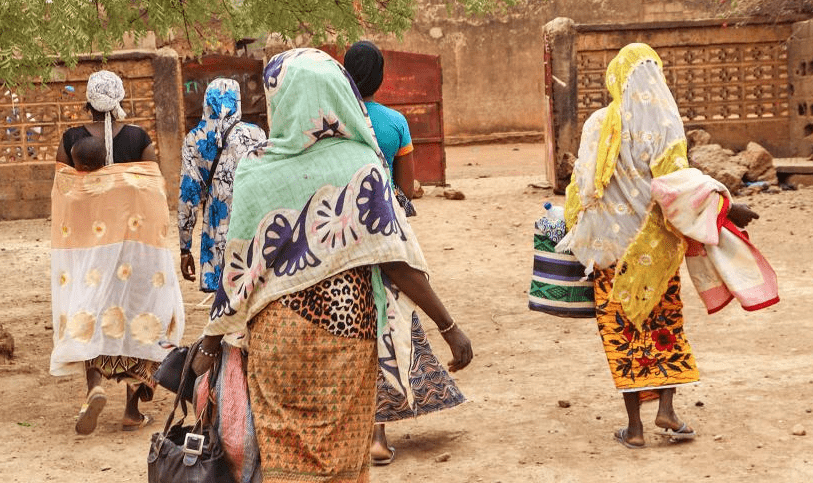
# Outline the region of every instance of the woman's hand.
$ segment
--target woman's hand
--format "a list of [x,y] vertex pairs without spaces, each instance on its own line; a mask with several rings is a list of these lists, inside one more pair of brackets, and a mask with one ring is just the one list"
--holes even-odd
[[750,209],[747,204],[733,203],[730,207],[727,217],[739,228],[745,228],[752,220],[760,218],[758,214]]
[[455,372],[466,367],[470,362],[473,357],[473,352],[470,340],[459,327],[456,325],[447,332],[441,334],[449,347],[453,356],[453,360],[448,363],[449,372]]
[[199,376],[210,370],[221,353],[221,347],[220,342],[223,336],[205,336],[202,340],[199,346],[191,347],[196,351],[194,352],[191,367],[195,374]]
[[183,278],[190,281],[195,281],[195,263],[194,258],[191,253],[185,252],[181,254],[180,268]]

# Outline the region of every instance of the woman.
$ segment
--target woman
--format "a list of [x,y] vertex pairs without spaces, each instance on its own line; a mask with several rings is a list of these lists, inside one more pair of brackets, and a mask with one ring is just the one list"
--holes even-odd
[[369,449],[375,406],[375,379],[380,364],[391,384],[405,393],[411,404],[415,399],[408,382],[411,355],[410,318],[415,302],[436,322],[453,353],[452,371],[464,368],[472,358],[470,343],[429,286],[424,258],[401,209],[395,209],[385,165],[360,98],[345,70],[325,53],[314,49],[294,49],[273,57],[264,72],[270,126],[269,139],[239,164],[235,179],[234,198],[223,273],[200,350],[192,364],[197,374],[209,369],[218,354],[222,335],[248,330],[248,386],[265,481],[368,482]]
[[86,124],[66,130],[57,151],[56,161],[73,167],[74,162],[71,156],[71,148],[79,139],[90,136],[104,139],[107,146],[113,149],[108,156],[107,164],[140,161],[156,161],[155,147],[148,133],[137,125],[120,123],[127,116],[119,103],[124,99],[124,87],[120,78],[113,72],[102,70],[90,75],[87,87],[87,102],[85,108],[92,116],[92,123]]
[[731,204],[724,185],[688,166],[683,126],[677,106],[665,82],[660,57],[646,44],[628,44],[608,65],[606,81],[613,103],[591,115],[584,125],[577,163],[567,193],[566,220],[570,232],[556,249],[570,249],[589,270],[595,270],[595,291],[598,325],[615,385],[623,394],[629,425],[615,432],[614,438],[630,449],[645,446],[639,404],[639,392],[654,388],[659,394],[659,408],[654,423],[673,440],[693,440],[696,432],[675,413],[672,400],[676,387],[699,381],[696,363],[684,333],[678,269],[685,253],[690,274],[710,313],[719,309],[735,297],[750,311],[778,302],[775,274],[734,224],[742,228],[758,216],[744,205]]
[[[230,214],[234,176],[238,161],[254,146],[265,139],[265,132],[255,125],[241,121],[240,87],[236,80],[219,78],[212,81],[207,87],[204,98],[202,118],[198,125],[187,134],[183,144],[178,210],[178,222],[181,252],[181,273],[186,280],[195,281],[195,262],[191,253],[192,235],[197,218],[198,205],[203,201],[205,214],[201,231],[201,270],[200,289],[204,292],[216,292],[222,269],[223,257]],[[211,168],[217,159],[213,174]]]
[[[166,245],[168,215],[164,182],[155,160],[154,147],[148,135],[139,127],[119,123],[125,116],[120,104],[125,95],[122,80],[110,71],[99,71],[89,77],[87,87],[88,110],[93,114],[94,123],[67,130],[59,147],[57,170],[52,197],[52,286],[54,329],[54,348],[51,358],[51,374],[59,376],[80,372],[85,374],[88,392],[75,426],[76,433],[86,435],[93,431],[108,398],[101,384],[103,378],[127,382],[127,398],[122,423],[122,430],[131,431],[147,426],[153,418],[139,412],[139,401],[151,401],[156,383],[152,376],[166,353],[159,341],[178,343],[183,330],[183,306],[171,256]],[[104,140],[105,167],[92,172],[79,172],[71,166],[85,162],[71,157],[80,151],[72,148],[88,137]]]
[[[387,443],[384,423],[396,421],[453,407],[465,402],[465,397],[432,352],[430,345],[416,313],[412,313],[412,337],[414,350],[409,381],[416,396],[415,408],[410,407],[405,397],[388,383],[380,370],[377,382],[377,396],[376,421],[371,448],[371,456],[373,465],[387,465],[394,459],[395,449]],[[374,96],[383,81],[384,58],[381,52],[371,41],[361,41],[352,45],[344,57],[344,66],[355,82],[367,108],[378,143],[387,161],[394,189],[401,189],[406,201],[413,197],[413,148],[407,122],[403,115],[374,101]],[[415,213],[409,202],[407,216]]]
[[414,194],[414,170],[413,147],[408,124],[404,116],[399,112],[375,102],[375,94],[383,82],[384,68],[384,57],[376,45],[368,41],[361,41],[352,45],[344,55],[344,66],[353,79],[363,99],[373,126],[378,144],[387,162],[392,186],[399,202],[407,212],[407,216],[415,216],[415,211],[411,201]]

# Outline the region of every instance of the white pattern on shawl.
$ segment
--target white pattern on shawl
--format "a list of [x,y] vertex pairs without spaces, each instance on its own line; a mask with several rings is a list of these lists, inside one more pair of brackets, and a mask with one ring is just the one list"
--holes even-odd
[[614,173],[601,198],[596,199],[595,180],[596,162],[601,125],[606,113],[606,107],[594,112],[584,124],[577,162],[574,167],[574,175],[579,187],[579,196],[585,209],[579,216],[578,222],[559,246],[569,248],[588,269],[593,267],[606,268],[622,258],[627,248],[641,227],[648,213],[651,202],[650,186],[652,179],[651,165],[671,146],[684,137],[683,125],[677,106],[658,65],[654,61],[648,60],[639,64],[630,75],[624,90],[621,105],[622,132],[620,151]]

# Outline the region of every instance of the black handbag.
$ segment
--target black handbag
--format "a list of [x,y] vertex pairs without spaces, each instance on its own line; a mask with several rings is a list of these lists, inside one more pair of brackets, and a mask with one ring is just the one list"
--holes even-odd
[[[186,358],[189,351],[189,347],[174,347],[167,355],[161,363],[153,376],[159,385],[176,394],[181,384],[181,376]],[[191,402],[194,390],[194,384],[196,377],[193,371],[189,371],[182,395],[184,400]]]
[[[152,434],[148,459],[148,483],[236,483],[223,450],[213,420],[213,411],[211,398],[207,397],[208,403],[194,425],[184,425],[184,420],[188,414],[187,403],[181,396],[188,382],[187,374],[191,372],[191,363],[200,342],[196,342],[188,349],[181,375],[179,391],[175,398],[174,405],[165,425],[164,431]],[[210,392],[217,378],[220,363],[217,359],[210,375]],[[179,403],[184,415],[173,424]]]

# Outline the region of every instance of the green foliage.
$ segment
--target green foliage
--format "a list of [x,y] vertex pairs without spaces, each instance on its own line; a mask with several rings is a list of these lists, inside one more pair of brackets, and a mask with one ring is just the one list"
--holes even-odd
[[[166,38],[171,34],[185,38],[197,53],[216,43],[224,34],[234,39],[257,36],[263,33],[277,33],[289,39],[301,34],[309,34],[314,44],[334,38],[339,42],[354,41],[368,31],[401,34],[411,26],[416,0],[0,0],[0,82],[10,86],[30,84],[37,78],[48,81],[52,67],[57,61],[73,67],[79,55],[94,52],[109,54],[126,34],[139,39],[151,31],[161,38]],[[458,2],[447,1],[449,5],[461,6],[468,13],[482,13],[512,3],[516,0],[463,0]]]

